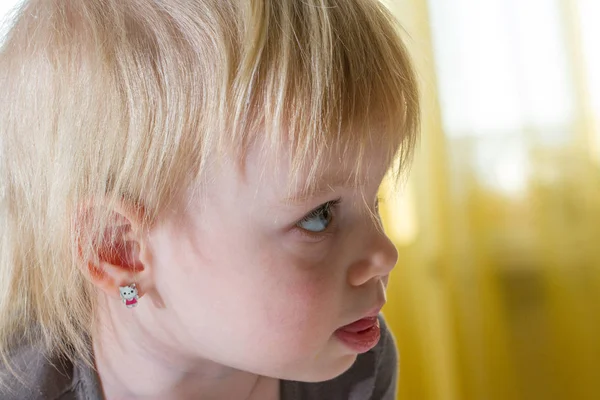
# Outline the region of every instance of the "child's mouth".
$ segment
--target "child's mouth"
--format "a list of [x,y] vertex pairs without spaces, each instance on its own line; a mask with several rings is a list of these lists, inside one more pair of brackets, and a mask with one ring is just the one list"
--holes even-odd
[[373,348],[378,342],[380,338],[380,326],[378,316],[363,318],[348,325],[342,327],[335,331],[335,336],[350,348],[359,353],[363,353]]

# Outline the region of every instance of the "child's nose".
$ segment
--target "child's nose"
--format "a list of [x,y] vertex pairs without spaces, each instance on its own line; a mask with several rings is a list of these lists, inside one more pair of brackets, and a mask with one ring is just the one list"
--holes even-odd
[[370,242],[366,248],[365,256],[359,261],[352,266],[348,272],[348,281],[351,286],[360,286],[375,278],[385,280],[396,264],[398,259],[398,253],[396,248],[389,238],[382,232],[374,233]]

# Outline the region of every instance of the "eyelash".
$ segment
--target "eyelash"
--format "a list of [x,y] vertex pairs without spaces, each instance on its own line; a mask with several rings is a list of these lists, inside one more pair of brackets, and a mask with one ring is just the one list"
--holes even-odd
[[295,224],[298,225],[303,222],[306,222],[311,219],[315,217],[324,211],[327,210],[332,213],[331,221],[325,231],[321,232],[314,232],[308,231],[299,227],[296,228],[302,235],[310,239],[314,240],[318,240],[322,239],[330,234],[330,230],[331,226],[335,223],[335,211],[341,202],[341,198],[327,202],[321,205],[310,212]]
[[318,215],[322,212],[326,210],[334,210],[338,206],[341,201],[341,199],[337,199],[325,203],[321,205],[312,211],[299,221],[300,222],[305,222],[310,219]]
[[[335,222],[335,212],[341,202],[341,198],[340,198],[324,203],[310,212],[296,223],[296,226],[303,222],[305,222],[315,217],[327,209],[332,213],[332,217],[331,222],[326,230],[322,232],[314,232],[308,231],[299,227],[296,229],[300,234],[309,239],[318,241],[323,239],[331,234],[330,229]],[[375,200],[375,213],[378,219],[380,218],[380,207],[383,202],[383,198],[377,197]]]

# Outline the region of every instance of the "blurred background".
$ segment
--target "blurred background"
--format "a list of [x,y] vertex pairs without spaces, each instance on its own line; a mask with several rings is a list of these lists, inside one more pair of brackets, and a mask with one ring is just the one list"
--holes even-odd
[[383,189],[388,197],[384,211],[386,229],[399,248],[400,259],[391,279],[385,314],[397,338],[400,354],[399,399],[487,400],[492,399],[600,399],[600,77],[600,0],[385,0],[403,25],[405,38],[416,63],[423,92],[423,134],[410,176],[400,187],[387,184]]
[[[400,261],[391,278],[385,314],[397,338],[401,359],[398,396],[400,400],[600,399],[600,71],[600,0],[384,0],[403,24],[405,38],[419,71],[423,98],[423,132],[410,177],[400,185],[383,185],[387,200],[382,207],[386,228],[400,250]],[[17,0],[0,0],[1,17]]]

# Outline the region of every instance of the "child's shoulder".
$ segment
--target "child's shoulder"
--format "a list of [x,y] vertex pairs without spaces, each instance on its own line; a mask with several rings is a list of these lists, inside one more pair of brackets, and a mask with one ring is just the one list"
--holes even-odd
[[69,396],[68,389],[72,386],[73,366],[68,360],[61,357],[49,357],[41,345],[29,342],[18,343],[12,348],[9,363],[0,362],[0,398],[4,400],[19,400],[23,399],[42,400],[75,400],[77,397]]
[[12,348],[8,366],[0,360],[0,400],[66,400],[101,399],[102,395],[93,369],[83,364],[75,365],[67,357],[56,354],[52,355],[43,345],[30,341],[23,341]]
[[360,354],[352,367],[342,375],[330,381],[319,383],[310,383],[288,382],[283,384],[282,400],[326,399],[333,400],[361,399],[384,400],[394,400],[396,396],[396,386],[398,367],[398,355],[394,339],[382,316],[380,315],[381,338],[377,346],[364,354]]

